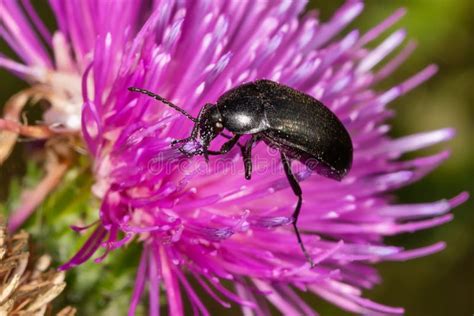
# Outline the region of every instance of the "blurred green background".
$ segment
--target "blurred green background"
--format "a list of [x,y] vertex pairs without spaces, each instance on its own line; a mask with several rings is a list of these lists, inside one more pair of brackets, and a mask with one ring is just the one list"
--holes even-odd
[[[398,136],[450,126],[457,128],[458,136],[452,141],[415,154],[420,155],[448,148],[452,150],[452,157],[434,172],[420,182],[398,192],[399,201],[403,203],[432,201],[453,196],[464,190],[474,193],[474,84],[474,0],[445,0],[391,1],[369,0],[363,13],[352,26],[364,31],[373,26],[400,7],[408,8],[408,13],[393,29],[403,27],[407,29],[409,36],[418,42],[418,48],[408,61],[390,78],[384,82],[381,88],[398,83],[430,63],[436,63],[441,68],[435,77],[415,90],[390,105],[398,112],[393,122],[392,136]],[[474,210],[472,199],[455,210],[455,219],[446,225],[421,232],[390,238],[389,243],[410,248],[429,244],[442,240],[448,242],[448,249],[435,255],[403,263],[386,263],[378,265],[384,281],[372,291],[365,292],[367,296],[385,304],[405,307],[408,315],[472,315],[474,311]],[[70,286],[61,301],[71,303],[82,309],[81,315],[106,314],[121,314],[127,309],[139,249],[132,247],[111,254],[114,260],[108,259],[103,266],[89,262],[68,275]],[[68,174],[67,180],[60,190],[48,199],[33,218],[28,221],[27,229],[32,232],[38,253],[48,251],[59,261],[65,260],[82,241],[67,228],[57,225],[47,225],[59,219],[49,211],[61,209],[61,219],[71,225],[79,215],[85,222],[94,220],[95,203],[87,193],[90,183],[87,173],[77,169]],[[32,186],[41,176],[41,166],[37,163],[25,163],[28,154],[23,143],[16,146],[13,156],[0,170],[0,199],[3,212],[13,207],[21,186]],[[12,94],[26,86],[22,81],[0,69],[0,105],[4,103]],[[310,1],[309,8],[318,8],[323,19],[327,19],[343,1]],[[323,315],[348,315],[332,306],[313,297],[312,305]],[[49,17],[48,24],[55,25],[47,9],[39,8],[42,16]],[[0,52],[8,51],[4,44],[0,42]],[[35,110],[31,108],[29,115],[35,117]],[[87,169],[87,162],[83,161],[80,166]]]

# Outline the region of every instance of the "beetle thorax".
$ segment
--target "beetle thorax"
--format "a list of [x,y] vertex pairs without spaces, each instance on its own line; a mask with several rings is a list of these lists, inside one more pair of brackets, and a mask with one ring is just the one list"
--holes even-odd
[[230,102],[228,101],[222,104],[216,104],[222,116],[224,127],[231,132],[238,134],[252,134],[257,133],[267,128],[263,105],[257,100],[241,98]]

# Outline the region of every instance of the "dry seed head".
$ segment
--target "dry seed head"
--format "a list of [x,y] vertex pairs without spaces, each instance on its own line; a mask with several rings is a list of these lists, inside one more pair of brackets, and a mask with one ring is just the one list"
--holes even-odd
[[[34,264],[29,263],[28,240],[29,236],[26,232],[21,231],[9,237],[6,231],[5,222],[0,217],[0,316],[12,315],[41,315],[50,314],[51,308],[50,303],[65,289],[64,273],[49,269],[51,258],[46,255],[41,256]],[[75,309],[71,307],[67,307],[59,312],[58,315],[65,316],[71,316],[75,314]]]

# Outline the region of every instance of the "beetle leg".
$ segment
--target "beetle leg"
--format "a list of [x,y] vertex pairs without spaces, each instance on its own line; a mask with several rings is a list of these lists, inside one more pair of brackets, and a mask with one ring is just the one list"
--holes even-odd
[[231,139],[233,136],[225,134],[226,133],[221,132],[220,135],[224,137],[224,138]]
[[[228,135],[222,132],[219,134],[225,138],[230,139],[234,136],[232,136]],[[235,144],[240,147],[239,148],[243,149],[245,147],[241,144],[239,143]]]
[[249,180],[251,179],[252,167],[251,153],[253,145],[258,139],[258,137],[256,136],[252,136],[247,142],[245,145],[240,147],[243,159],[245,171],[245,177],[248,181]]
[[208,151],[207,147],[204,147],[202,151],[202,153],[204,157],[206,163],[209,163],[209,149]]
[[[201,154],[203,152],[199,149],[191,152],[184,149],[185,144],[184,146],[179,147],[178,150],[181,153],[185,156],[189,158],[190,157]],[[192,137],[192,136],[183,139],[173,140],[171,143],[172,148],[178,144],[185,143],[196,140]]]
[[291,187],[294,193],[298,198],[297,205],[292,215],[292,219],[293,219],[292,223],[297,237],[298,242],[305,256],[311,267],[314,267],[314,263],[312,259],[308,253],[304,245],[299,231],[297,225],[298,218],[300,213],[302,202],[302,191],[297,179],[294,175],[291,169],[291,164],[287,156],[281,151],[281,160],[283,164],[284,170]]
[[207,151],[209,155],[219,155],[224,154],[228,152],[237,144],[239,139],[241,135],[235,134],[237,135],[232,136],[229,141],[225,142],[221,147],[219,151],[213,151],[209,150]]
[[171,142],[171,145],[174,146],[177,144],[186,143],[195,139],[195,138],[191,136],[183,139],[176,139]]
[[199,149],[191,152],[187,151],[182,147],[178,148],[178,150],[184,155],[189,158],[190,157],[197,156],[195,155],[200,155],[204,152],[203,151]]

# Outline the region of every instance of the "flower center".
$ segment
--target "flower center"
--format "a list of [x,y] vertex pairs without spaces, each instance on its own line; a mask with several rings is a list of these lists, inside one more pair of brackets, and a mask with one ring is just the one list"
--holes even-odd
[[81,92],[81,79],[79,75],[72,73],[68,73],[56,71],[49,71],[41,81],[46,85],[51,92],[45,99],[49,101],[51,106],[44,114],[43,118],[46,125],[62,127],[71,131],[79,131],[81,127],[81,111],[83,102]]

